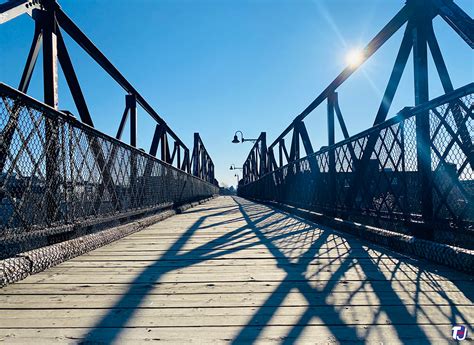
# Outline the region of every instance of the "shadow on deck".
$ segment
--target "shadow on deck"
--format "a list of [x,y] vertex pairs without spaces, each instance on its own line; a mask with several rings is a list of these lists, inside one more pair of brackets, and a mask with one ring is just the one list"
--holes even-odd
[[[283,212],[236,197],[221,197],[172,219],[183,229],[176,231],[176,237],[157,259],[148,264],[127,282],[127,288],[90,324],[84,334],[73,338],[84,344],[105,344],[128,340],[123,333],[141,327],[145,339],[206,342],[215,341],[229,341],[235,343],[250,343],[260,341],[274,341],[287,344],[302,341],[313,342],[410,342],[426,343],[449,340],[451,327],[456,324],[472,325],[474,285],[471,277],[439,266],[400,255]],[[183,297],[184,305],[167,304],[167,296],[162,296],[163,306],[144,322],[138,314],[149,307],[145,300],[168,282],[183,288],[177,292]],[[64,266],[57,276],[68,275],[66,262]],[[88,271],[101,275],[100,267]],[[167,227],[165,221],[151,228]],[[16,284],[7,289],[6,293],[14,292]],[[190,294],[198,299],[185,302]],[[84,261],[85,269],[93,268]],[[78,269],[77,263],[68,270]],[[169,340],[166,334],[175,333]],[[129,237],[130,242],[137,234]],[[199,271],[204,277],[199,279]],[[174,290],[169,294],[176,296]]]

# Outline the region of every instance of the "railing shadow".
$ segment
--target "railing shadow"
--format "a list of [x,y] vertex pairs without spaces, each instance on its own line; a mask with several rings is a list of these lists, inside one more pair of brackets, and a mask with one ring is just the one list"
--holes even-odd
[[[374,331],[375,327],[358,327],[349,320],[356,321],[365,318],[371,324],[390,324],[400,340],[411,336],[419,343],[431,343],[421,324],[437,325],[442,317],[446,323],[453,325],[460,321],[468,325],[467,319],[437,281],[440,275],[448,276],[456,284],[457,273],[440,272],[439,267],[422,262],[423,268],[418,267],[418,262],[406,257],[402,257],[376,246],[376,250],[372,250],[350,235],[340,235],[332,230],[319,226],[295,216],[287,215],[270,207],[264,206],[273,215],[262,221],[254,218],[252,208],[255,204],[240,198],[235,198],[241,213],[258,238],[270,251],[286,274],[285,278],[243,328],[232,343],[252,343],[256,341],[277,311],[284,306],[284,301],[290,292],[296,290],[303,295],[309,305],[281,342],[287,344],[296,342],[307,326],[312,324],[313,318],[318,318],[330,331],[333,339],[339,343],[349,340],[356,342],[365,342]],[[335,300],[331,302],[340,290],[339,284],[345,285],[349,282],[361,284],[344,300]],[[466,286],[460,284],[456,286],[472,302],[473,296],[472,285]],[[415,285],[413,300],[402,299],[395,287],[405,295],[412,291],[405,285]],[[364,315],[356,315],[354,306],[366,306]],[[434,307],[426,311],[420,303],[431,302]],[[446,338],[450,335],[436,328],[439,336]],[[280,218],[282,225],[271,218]],[[272,219],[273,225],[267,226],[267,222]],[[321,300],[326,301],[325,306],[321,306]],[[426,294],[427,290],[438,294]],[[434,295],[438,300],[433,302]]]
[[[439,277],[448,277],[457,285],[456,275],[439,270],[439,266],[423,263],[423,268],[418,267],[418,262],[375,246],[366,246],[360,241],[348,235],[343,235],[284,212],[235,197],[233,206],[202,208],[209,213],[201,216],[167,249],[163,255],[137,275],[129,285],[128,289],[84,337],[81,344],[108,344],[116,342],[124,328],[131,321],[143,302],[164,275],[209,260],[257,246],[264,245],[285,275],[271,294],[257,309],[233,339],[233,343],[252,343],[257,341],[266,328],[273,326],[272,319],[285,307],[285,300],[290,293],[299,292],[306,301],[307,306],[281,340],[287,344],[296,342],[308,326],[323,325],[330,331],[332,341],[341,342],[348,340],[363,342],[378,331],[373,325],[391,324],[397,337],[406,339],[408,332],[413,333],[418,343],[430,343],[422,324],[433,324],[441,318],[452,324],[458,321],[468,321],[452,299],[452,291],[445,291],[443,284],[437,281]],[[216,238],[187,250],[190,239],[200,230],[223,225],[233,225]],[[473,292],[461,283],[456,288],[472,301]],[[172,266],[162,264],[167,261],[174,261]],[[427,303],[434,306],[427,309],[422,306]],[[440,336],[447,337],[442,331],[438,329]],[[404,325],[411,325],[409,329]]]
[[[240,240],[241,237],[251,233],[247,225],[235,229],[226,233],[219,237],[191,250],[180,253],[187,242],[195,233],[199,229],[227,224],[238,221],[241,216],[230,221],[218,222],[208,225],[203,225],[204,221],[209,218],[238,213],[238,207],[235,206],[231,208],[223,207],[225,211],[219,211],[220,207],[214,208],[215,212],[201,217],[156,261],[145,269],[130,283],[130,287],[120,298],[113,307],[94,327],[84,338],[81,344],[97,344],[97,339],[101,339],[100,344],[112,344],[118,337],[122,329],[134,315],[143,300],[154,287],[153,283],[159,282],[160,278],[166,273],[184,268],[211,259],[253,246],[256,243],[248,240]],[[160,265],[163,261],[174,261],[179,263],[172,267]],[[261,221],[271,216],[274,212],[266,212],[255,221]],[[102,331],[108,327],[106,340]],[[145,288],[139,283],[148,282]],[[138,294],[142,298],[135,298]]]

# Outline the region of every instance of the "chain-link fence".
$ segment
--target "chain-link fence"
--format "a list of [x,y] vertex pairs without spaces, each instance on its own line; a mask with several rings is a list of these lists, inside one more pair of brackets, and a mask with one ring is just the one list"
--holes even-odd
[[[265,175],[258,180],[239,187],[239,195],[254,199],[272,201],[293,205],[330,215],[404,232],[433,232],[439,241],[471,247],[473,242],[474,206],[473,202],[474,192],[473,151],[474,123],[473,112],[474,84],[470,84],[446,96],[423,106],[403,111],[396,117],[368,130]],[[426,145],[417,136],[417,126],[422,126],[424,119],[427,124],[426,132],[429,137],[429,154]],[[419,168],[419,157],[426,159],[429,172],[423,176]]]
[[[50,236],[58,236],[80,226],[87,226],[128,215],[132,216],[170,206],[208,197],[218,193],[217,187],[194,176],[190,175],[81,123],[73,117],[56,111],[0,83],[0,244],[9,244],[23,241],[28,238]],[[3,250],[1,256],[5,257],[10,250]]]

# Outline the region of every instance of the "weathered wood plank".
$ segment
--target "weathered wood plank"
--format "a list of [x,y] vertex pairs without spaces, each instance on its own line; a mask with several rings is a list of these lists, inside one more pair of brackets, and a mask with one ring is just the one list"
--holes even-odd
[[255,317],[252,325],[296,325],[303,314],[308,311],[315,316],[306,323],[310,325],[350,325],[354,324],[365,325],[372,324],[376,325],[381,324],[403,325],[408,323],[427,324],[446,324],[467,322],[469,325],[474,319],[474,306],[457,306],[458,315],[451,315],[452,306],[423,306],[421,310],[416,306],[389,306],[385,307],[363,306],[334,306],[330,305],[313,307],[287,307],[283,305],[278,308],[262,306],[258,307],[192,308],[180,308],[86,309],[24,309],[8,310],[0,314],[0,325],[5,328],[18,328],[45,327],[51,328],[76,327],[92,327],[102,320],[102,327],[118,327],[123,326],[123,316],[127,313],[132,313],[134,317],[128,318],[127,327],[171,327],[194,326],[221,326],[225,327],[234,326],[241,327],[246,325],[250,318]]
[[[119,305],[123,308],[131,308],[139,304],[141,308],[180,308],[199,307],[203,308],[238,307],[254,307],[264,304],[270,297],[276,301],[285,300],[284,307],[324,306],[328,304],[336,306],[342,306],[350,304],[352,306],[391,306],[398,305],[439,306],[443,305],[472,306],[472,302],[461,292],[448,292],[444,293],[429,291],[419,295],[417,291],[409,292],[399,291],[396,295],[389,291],[385,292],[361,291],[356,293],[352,292],[332,292],[328,294],[323,291],[312,292],[310,301],[301,292],[279,293],[234,293],[230,290],[225,293],[215,293],[201,294],[197,293],[179,294],[135,294],[129,296]],[[120,300],[121,294],[112,294],[105,291],[99,295],[84,294],[76,295],[63,294],[47,295],[14,295],[0,296],[0,310],[25,308],[25,297],[29,304],[26,309],[61,309],[95,308],[100,309],[113,308]],[[280,307],[279,302],[272,305],[270,300],[267,306]]]
[[[402,344],[417,344],[422,343],[441,344],[450,342],[451,325],[406,325],[397,328],[391,325],[360,325],[340,326],[336,325],[320,326],[316,325],[297,326],[248,326],[248,331],[238,339],[243,343],[249,343],[257,340],[259,344],[269,344],[280,343],[284,340],[301,344],[365,343]],[[103,328],[94,334],[96,343],[107,343],[111,338],[115,338],[118,344],[147,344],[158,342],[180,344],[186,343],[203,344],[228,344],[239,334],[239,330],[233,327],[204,327],[200,326],[173,328],[160,327]],[[10,344],[36,343],[41,344],[76,344],[89,339],[85,337],[93,330],[86,328],[42,328],[20,329],[13,328],[11,329],[0,329],[0,341]],[[354,338],[354,333],[359,336]]]
[[[179,271],[182,273],[172,271],[156,269],[136,270],[131,269],[123,270],[117,269],[113,271],[110,269],[99,270],[87,269],[70,271],[62,269],[52,270],[44,274],[30,277],[19,283],[19,284],[44,282],[55,283],[66,281],[70,283],[82,283],[86,284],[97,283],[126,283],[130,284],[141,283],[152,283],[159,282],[166,283],[203,282],[241,282],[250,280],[263,282],[268,281],[280,281],[284,280],[293,282],[296,281],[334,281],[334,282],[367,280],[374,281],[383,281],[391,278],[396,280],[414,283],[418,280],[422,279],[431,280],[434,284],[437,280],[444,279],[443,276],[435,274],[428,276],[419,275],[412,272],[385,272],[352,270],[342,273],[338,279],[333,278],[335,273],[324,270],[314,275],[310,272],[306,273],[302,276],[290,274],[284,271],[279,271],[269,272],[256,270],[247,272],[242,271],[226,272],[192,271],[186,272],[190,268]],[[469,278],[461,277],[450,279],[453,281],[465,281]]]
[[[131,294],[181,294],[234,293],[264,293],[273,292],[282,282],[268,282],[246,281],[238,284],[234,283],[216,282],[212,283],[206,282],[171,283],[139,283],[133,284],[133,291],[130,291],[130,284],[107,284],[101,283],[87,284],[63,282],[54,283],[46,282],[17,284],[0,289],[0,295],[5,294],[9,295],[24,294],[121,294],[127,292]],[[474,282],[455,282],[447,281],[427,282],[421,281],[416,284],[408,284],[404,281],[350,281],[346,280],[332,286],[331,292],[355,292],[362,289],[368,293],[373,292],[414,292],[421,294],[435,291],[441,295],[449,292],[474,291]],[[309,281],[292,282],[292,287],[298,291],[314,289],[321,290],[327,285],[328,281]]]

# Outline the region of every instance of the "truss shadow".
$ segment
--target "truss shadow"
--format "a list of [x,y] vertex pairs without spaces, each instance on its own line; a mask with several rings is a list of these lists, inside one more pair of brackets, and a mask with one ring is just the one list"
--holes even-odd
[[[343,235],[295,216],[288,215],[271,207],[260,205],[260,209],[255,209],[254,203],[241,198],[235,198],[241,213],[262,244],[264,244],[276,259],[279,267],[285,271],[286,277],[262,305],[236,337],[232,343],[252,343],[258,340],[266,325],[273,326],[272,320],[284,306],[284,300],[296,291],[305,298],[307,306],[287,334],[281,338],[283,344],[295,343],[309,325],[324,325],[329,331],[328,341],[345,342],[365,342],[371,339],[393,341],[393,336],[405,340],[410,339],[419,343],[431,343],[422,325],[434,325],[442,320],[449,325],[460,323],[469,324],[468,319],[453,300],[458,292],[473,301],[472,285],[462,284],[463,279],[472,280],[466,276],[454,273],[436,266],[396,254],[377,246],[368,245],[349,235]],[[440,277],[451,279],[455,286],[450,292],[438,281]],[[271,216],[262,220],[253,217],[254,210],[261,212],[262,208],[267,209]],[[386,325],[387,334],[382,334],[370,325]],[[436,332],[445,339],[450,335],[434,326]]]
[[[341,342],[347,341],[362,342],[372,339],[415,339],[419,343],[430,343],[424,325],[439,323],[441,319],[445,324],[468,323],[468,318],[456,303],[456,295],[461,294],[473,301],[472,286],[463,281],[469,279],[427,263],[417,261],[374,246],[368,246],[348,235],[344,235],[273,208],[257,204],[235,196],[233,208],[228,206],[202,208],[208,213],[198,218],[159,258],[140,272],[129,285],[128,289],[83,338],[82,344],[108,344],[116,342],[123,331],[134,317],[141,304],[166,274],[210,260],[251,248],[265,249],[275,261],[275,266],[285,274],[266,300],[256,305],[256,309],[232,339],[233,343],[253,343],[259,340],[267,330],[278,324],[281,315],[292,320],[291,326],[279,339],[283,343],[289,344],[305,338],[305,331],[310,327],[316,326],[327,334],[328,341]],[[202,244],[193,244],[189,250],[190,241],[198,231],[217,226],[227,227],[218,237]],[[287,299],[296,295],[302,296],[305,303],[299,306],[285,304]],[[433,326],[435,331],[442,337],[448,336],[444,331]],[[447,288],[443,278],[452,279],[452,286]],[[387,334],[381,334],[380,328],[371,325],[383,326]],[[173,266],[165,265],[166,261],[174,261]],[[216,282],[219,273],[216,267]]]

